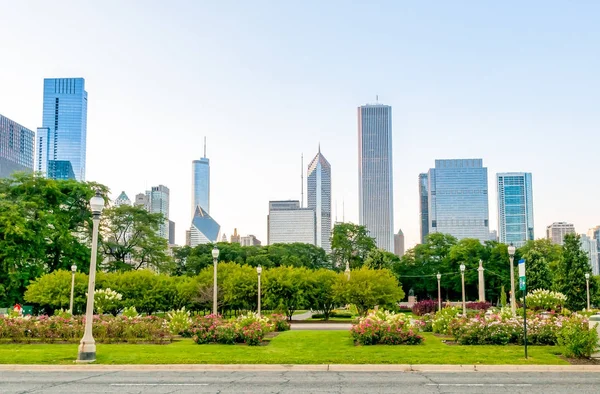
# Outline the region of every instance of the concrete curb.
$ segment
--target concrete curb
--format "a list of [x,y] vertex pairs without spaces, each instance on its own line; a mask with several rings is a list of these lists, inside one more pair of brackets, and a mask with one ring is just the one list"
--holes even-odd
[[186,371],[231,371],[298,372],[436,372],[443,373],[466,372],[600,372],[600,365],[469,365],[421,364],[417,365],[405,364],[292,364],[200,364],[126,365],[81,364],[75,365],[22,365],[6,364],[0,366],[0,371],[37,371],[41,372],[100,371]]

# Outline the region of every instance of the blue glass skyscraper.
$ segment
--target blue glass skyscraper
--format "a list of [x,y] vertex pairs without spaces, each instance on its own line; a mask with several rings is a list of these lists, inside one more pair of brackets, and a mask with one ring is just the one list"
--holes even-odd
[[315,210],[316,226],[316,245],[324,249],[327,253],[331,253],[331,165],[321,153],[319,144],[319,149],[317,154],[308,166],[307,179],[308,203],[308,208]]
[[204,156],[199,160],[194,160],[192,163],[192,216],[196,213],[197,207],[200,206],[206,213],[210,214],[210,163],[208,158],[206,158],[206,142],[205,140],[204,149]]
[[532,193],[532,177],[531,173],[518,172],[514,173],[497,173],[498,210],[499,239],[501,243],[512,244],[517,247],[523,246],[529,240],[534,240],[533,204]]
[[430,169],[428,173],[428,201],[429,233],[439,232],[451,235],[459,239],[468,238],[476,238],[483,242],[490,239],[489,226],[488,185],[487,168],[483,167],[482,159],[460,159],[458,160],[435,160],[435,169]]
[[419,196],[420,218],[420,241],[423,245],[429,232],[429,215],[428,198],[429,200],[428,191],[428,173],[420,173],[419,176]]
[[393,208],[393,171],[392,148],[392,107],[387,105],[375,104],[358,107],[359,179],[359,224],[366,226],[370,236],[375,239],[377,247],[393,253],[394,249]]
[[14,172],[24,171],[31,172],[34,167],[34,132],[0,114],[0,178],[10,177]]
[[44,173],[47,177],[55,179],[75,179],[79,181],[85,181],[87,122],[87,93],[85,89],[85,82],[83,78],[59,78],[55,79],[44,79],[43,124],[38,130],[36,141],[37,154],[35,170]]

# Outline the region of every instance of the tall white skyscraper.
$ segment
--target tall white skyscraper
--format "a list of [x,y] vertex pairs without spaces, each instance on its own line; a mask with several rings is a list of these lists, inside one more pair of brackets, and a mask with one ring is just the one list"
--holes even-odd
[[508,244],[512,244],[516,247],[521,247],[529,240],[534,240],[533,204],[532,191],[532,177],[531,173],[517,172],[512,173],[497,173],[497,180],[498,213],[499,239],[501,243]]
[[204,148],[204,155],[201,159],[192,161],[192,205],[191,209],[192,215],[194,215],[198,206],[200,206],[206,213],[210,214],[210,163],[208,158],[206,158],[206,141],[205,139]]
[[394,253],[393,206],[393,170],[392,147],[392,111],[391,106],[376,104],[369,104],[358,108],[358,119],[359,203],[359,224],[366,226],[370,236],[374,238],[378,248]]
[[310,163],[308,167],[307,178],[308,204],[308,208],[315,210],[316,226],[316,246],[323,248],[328,254],[331,250],[331,167],[329,163],[321,153],[319,145],[318,153]]

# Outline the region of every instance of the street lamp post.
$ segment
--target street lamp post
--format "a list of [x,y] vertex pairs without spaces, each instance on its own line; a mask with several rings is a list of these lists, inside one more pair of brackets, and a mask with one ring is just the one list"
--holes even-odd
[[442,275],[438,272],[436,276],[437,277],[438,291],[438,310],[441,310],[442,306],[441,301],[441,277]]
[[72,278],[71,288],[70,297],[69,312],[72,316],[73,313],[74,295],[74,287],[75,275],[77,268],[76,264],[71,266]]
[[86,309],[85,328],[84,335],[79,345],[77,362],[85,363],[94,362],[96,359],[96,348],[95,341],[92,334],[92,330],[94,303],[95,289],[96,262],[97,258],[98,236],[100,216],[104,206],[104,199],[98,190],[93,198],[91,198],[90,203],[92,214],[93,227],[92,238],[92,244],[88,286],[88,292]]
[[514,267],[513,263],[514,261],[515,251],[516,249],[512,243],[511,243],[508,248],[509,260],[510,260],[511,292],[511,301],[510,299],[511,306],[511,310],[514,317],[516,314],[516,301],[515,290],[514,271]]
[[261,279],[262,267],[259,265],[256,270],[257,270],[258,278],[258,315],[260,318],[261,312]]
[[590,309],[590,297],[589,286],[589,282],[590,274],[588,273],[585,274],[586,282],[586,286],[587,304],[587,311],[591,310]]
[[464,278],[465,266],[466,265],[462,264],[460,266],[462,285],[462,300],[463,316],[467,317],[466,316],[466,310],[465,291],[465,280]]
[[350,278],[350,271],[351,273],[349,263],[347,260],[346,262],[345,275],[347,280],[351,279]]
[[213,261],[214,270],[213,275],[213,315],[218,315],[217,300],[218,289],[217,286],[217,266],[219,253],[219,249],[215,246],[212,251]]

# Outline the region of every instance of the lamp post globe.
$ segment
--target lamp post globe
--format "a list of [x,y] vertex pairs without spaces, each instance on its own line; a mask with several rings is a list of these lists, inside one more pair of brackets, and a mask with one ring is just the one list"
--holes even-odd
[[219,250],[216,246],[215,246],[212,251],[213,260],[214,259],[218,259],[220,251]]
[[511,294],[510,300],[511,306],[511,310],[514,317],[516,314],[516,300],[515,290],[514,267],[514,258],[516,249],[512,242],[508,247],[508,252],[510,264],[510,272]]
[[104,207],[105,202],[99,190],[95,194],[90,201],[90,206],[92,214],[93,227],[92,236],[92,242],[88,286],[88,294],[86,308],[85,328],[83,338],[81,339],[79,348],[77,362],[87,363],[95,361],[96,357],[96,348],[95,341],[92,334],[92,329],[94,305],[95,285],[96,266],[98,242],[98,236],[100,217]]
[[77,268],[77,267],[74,263],[71,267],[71,271],[74,273],[76,272]]

